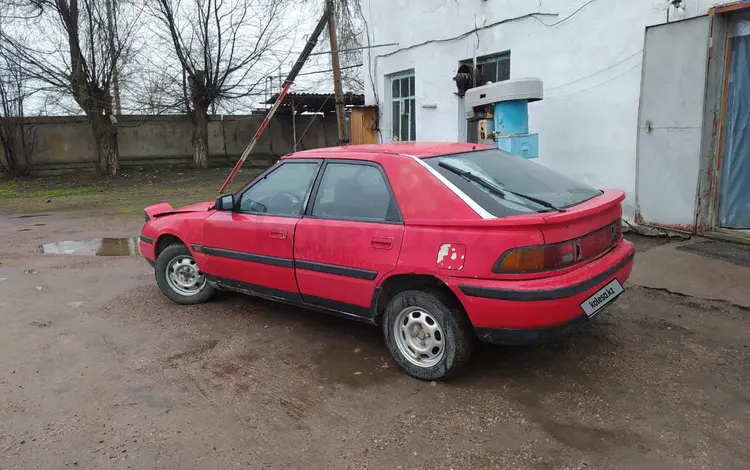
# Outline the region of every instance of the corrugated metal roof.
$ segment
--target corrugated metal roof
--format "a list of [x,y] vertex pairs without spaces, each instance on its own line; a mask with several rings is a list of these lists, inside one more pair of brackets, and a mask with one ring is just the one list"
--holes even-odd
[[[326,113],[333,112],[335,107],[335,100],[333,94],[313,93],[294,93],[290,92],[285,97],[279,108],[280,113],[284,111],[290,112],[293,106],[297,113],[310,112],[321,112]],[[344,93],[343,98],[345,106],[359,106],[364,105],[364,94]],[[266,104],[273,104],[280,94],[276,93],[266,101]]]

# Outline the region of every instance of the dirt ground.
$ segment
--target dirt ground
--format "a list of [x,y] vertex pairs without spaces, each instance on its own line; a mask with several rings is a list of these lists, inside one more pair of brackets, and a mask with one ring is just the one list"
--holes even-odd
[[[377,328],[229,293],[201,306],[181,307],[170,302],[157,290],[151,268],[137,256],[104,257],[34,253],[39,244],[99,236],[127,237],[139,234],[141,217],[99,209],[94,213],[60,212],[0,215],[0,408],[0,469],[110,468],[115,469],[191,468],[368,469],[565,468],[750,468],[750,308],[630,285],[619,301],[573,338],[536,348],[481,346],[467,375],[449,383],[433,383],[414,380],[396,370]],[[659,244],[643,241],[642,251]]]

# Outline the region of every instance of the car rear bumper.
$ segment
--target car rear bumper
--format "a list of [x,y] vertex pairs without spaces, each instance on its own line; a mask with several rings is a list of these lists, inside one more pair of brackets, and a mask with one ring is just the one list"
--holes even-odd
[[517,344],[542,341],[567,333],[589,320],[581,306],[583,302],[615,278],[623,285],[630,275],[634,256],[634,246],[624,239],[618,246],[602,257],[566,274],[529,281],[509,281],[477,280],[462,278],[450,278],[445,280],[462,303],[480,339],[491,342],[507,344]]
[[588,323],[588,318],[585,314],[574,318],[567,322],[560,325],[545,328],[529,329],[476,328],[475,331],[479,339],[484,342],[502,345],[521,345],[542,343],[551,341],[555,339],[567,336]]

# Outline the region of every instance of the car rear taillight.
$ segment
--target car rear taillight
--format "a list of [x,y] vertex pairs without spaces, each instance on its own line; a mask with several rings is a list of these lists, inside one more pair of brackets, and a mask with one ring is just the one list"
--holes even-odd
[[508,251],[501,256],[493,267],[492,272],[498,274],[512,274],[529,273],[561,269],[580,263],[606,252],[622,238],[622,223],[620,219],[596,231],[579,238],[555,244],[516,248]]
[[575,263],[576,255],[578,248],[576,244],[572,241],[551,245],[518,248],[505,253],[498,261],[493,268],[493,272],[500,274],[521,273],[535,272],[556,269],[560,269],[571,265]]

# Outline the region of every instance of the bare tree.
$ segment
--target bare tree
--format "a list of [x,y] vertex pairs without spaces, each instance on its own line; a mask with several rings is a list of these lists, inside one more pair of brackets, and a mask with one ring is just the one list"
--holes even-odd
[[193,124],[194,166],[204,168],[208,166],[208,113],[217,105],[257,95],[263,81],[270,67],[268,61],[275,57],[273,49],[281,44],[290,26],[282,21],[286,2],[278,0],[153,0],[150,7],[161,26],[157,34],[162,41],[168,44],[181,69],[181,79],[182,102]]
[[181,75],[177,66],[176,72],[180,77],[174,76],[170,72],[151,66],[144,66],[135,78],[139,86],[132,86],[132,92],[127,97],[129,102],[134,106],[135,113],[155,116],[165,114],[180,114],[186,112],[182,96]]
[[27,78],[18,64],[0,55],[0,146],[2,146],[4,159],[0,157],[0,169],[14,177],[28,174],[31,168],[31,159],[34,143],[34,129],[26,123],[24,109],[24,102],[29,95]]
[[361,93],[364,89],[364,83],[361,66],[363,58],[362,49],[362,17],[360,0],[336,0],[334,4],[337,17],[338,49],[345,52],[340,52],[340,59],[342,70],[342,80],[345,91]]
[[[9,174],[14,177],[28,174],[31,169],[31,157],[34,149],[35,139],[34,127],[26,123],[24,104],[27,98],[33,94],[29,78],[14,56],[4,55],[0,49],[0,145],[3,149],[3,158],[0,158],[0,170]],[[4,18],[0,15],[0,32],[4,25]]]
[[[45,85],[46,91],[65,93],[73,98],[89,119],[97,146],[100,172],[113,175],[119,171],[119,154],[117,138],[117,122],[114,111],[111,89],[119,68],[131,53],[131,39],[138,25],[139,11],[130,0],[0,0],[0,8],[14,8],[21,13],[15,15],[14,31],[29,31],[36,41],[31,45],[18,40],[18,35],[7,31],[0,39],[0,52],[16,57],[26,73],[33,79]],[[118,23],[116,28],[112,26],[112,18],[117,18]]]

